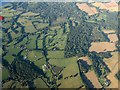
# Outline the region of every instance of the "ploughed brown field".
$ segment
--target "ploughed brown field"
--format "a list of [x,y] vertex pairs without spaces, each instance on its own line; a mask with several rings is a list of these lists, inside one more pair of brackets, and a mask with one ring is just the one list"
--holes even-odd
[[101,88],[102,87],[97,78],[97,76],[96,76],[94,71],[88,71],[90,72],[86,73],[87,78],[91,81],[95,88]]
[[113,43],[118,41],[118,37],[116,33],[115,35],[115,30],[103,30],[104,33],[108,35],[108,37],[110,40],[110,42],[114,42]]
[[93,42],[91,43],[91,47],[89,49],[90,53],[91,51],[95,51],[99,53],[100,52],[104,52],[117,50],[116,45],[117,40],[118,42],[118,38],[116,34],[115,35],[115,30],[103,30],[104,33],[108,35],[108,37],[110,40],[110,42]]
[[118,81],[116,77],[115,78],[115,74],[118,72],[118,63],[119,65],[118,55],[120,55],[120,54],[117,53],[119,52],[113,52],[112,55],[114,56],[110,57],[112,58],[104,59],[105,62],[108,66],[111,71],[111,73],[106,77],[111,80],[111,83],[109,87],[107,88],[118,88]]
[[101,30],[106,34],[115,33],[115,30]]
[[109,34],[108,37],[110,40],[110,42],[117,42],[118,40],[118,38],[116,34]]
[[86,3],[80,3],[82,4],[78,3],[76,4],[79,9],[87,13],[89,14],[87,15],[93,15],[98,13],[96,8],[95,7],[91,7]]
[[101,9],[103,9],[111,11],[111,12],[118,11],[118,4],[117,3],[113,1],[114,2],[104,3],[100,2],[96,2],[92,4],[93,6],[98,7]]
[[115,45],[115,43],[105,42],[93,42],[92,41],[91,46],[89,49],[90,52],[95,51],[99,53],[100,52],[113,51],[117,49]]

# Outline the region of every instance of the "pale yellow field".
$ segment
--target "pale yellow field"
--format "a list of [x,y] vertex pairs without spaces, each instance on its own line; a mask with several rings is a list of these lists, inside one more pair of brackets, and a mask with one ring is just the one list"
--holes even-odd
[[101,9],[110,10],[108,11],[115,12],[116,11],[117,13],[118,9],[118,4],[115,2],[102,3],[100,2],[96,2],[92,4],[93,6],[98,7]]
[[101,30],[106,34],[115,33],[115,30]]
[[118,66],[119,62],[118,58],[119,60],[118,55],[120,55],[120,54],[117,53],[119,52],[113,52],[112,55],[114,55],[110,58],[106,59],[104,59],[105,62],[108,66],[111,71],[111,73],[107,76],[109,80],[110,78],[111,82],[111,83],[109,87],[107,88],[118,88],[118,81],[115,76],[115,75],[118,71]]
[[116,33],[115,35],[115,30],[103,30],[104,33],[108,35],[108,38],[111,40],[109,41],[113,43],[118,41],[118,37]]
[[107,9],[107,8],[103,3],[99,2],[96,2],[91,5],[101,8],[99,9]]
[[97,9],[94,7],[87,6],[89,5],[86,3],[81,3],[83,4],[78,3],[76,4],[79,9],[86,12],[87,13],[89,14],[87,15],[93,15],[98,13]]
[[105,42],[93,42],[92,41],[91,46],[89,49],[90,53],[91,51],[95,51],[99,53],[100,52],[113,51],[117,49],[115,45],[115,43]]
[[109,34],[108,37],[110,40],[110,42],[117,42],[118,40],[118,38],[116,34]]
[[97,76],[96,76],[94,71],[88,71],[90,72],[86,73],[87,78],[91,81],[95,88],[101,88],[102,87],[97,78]]

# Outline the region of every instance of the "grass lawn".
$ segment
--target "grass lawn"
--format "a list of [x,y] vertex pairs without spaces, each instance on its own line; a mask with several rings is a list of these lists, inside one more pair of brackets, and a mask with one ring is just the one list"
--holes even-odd
[[27,52],[28,53],[25,49],[21,54],[21,55],[26,56],[27,56]]
[[43,41],[42,40],[38,40],[38,44],[37,42],[38,48],[42,48],[42,43]]
[[62,72],[63,76],[63,78],[68,77],[72,75],[74,75],[80,72],[79,71],[79,70],[77,62],[72,62],[74,63],[68,63],[69,65],[65,67],[67,68],[64,68]]
[[64,54],[63,51],[56,51],[58,52],[54,51],[50,51],[52,52],[48,52],[48,58],[50,59],[49,62],[53,65],[60,66],[61,67],[65,66],[65,67],[73,63],[76,63],[77,59],[76,57],[68,58],[64,58]]
[[45,58],[41,58],[41,59],[34,62],[35,65],[42,69],[42,65],[46,64]]
[[15,57],[11,55],[13,55],[13,54],[17,55],[21,50],[20,48],[15,48],[11,45],[8,50],[8,53],[4,56],[4,60],[5,58],[9,63],[10,64],[11,64]]
[[33,50],[31,51],[29,51],[28,54],[28,60],[32,61],[36,61],[40,58],[43,58],[43,55],[41,51]]
[[57,47],[61,49],[64,49],[66,44],[67,35],[65,34],[63,34],[63,30],[62,29],[58,29],[60,30],[57,30],[57,35],[53,38],[53,42],[49,45],[53,45],[53,44],[55,45],[48,48],[50,49],[56,46]]
[[48,26],[48,24],[46,23],[42,23],[34,22],[34,26],[35,25],[37,29],[42,29]]
[[20,48],[16,48],[15,46],[15,48],[11,45],[8,50],[8,52],[11,56],[13,54],[17,54],[22,50]]
[[60,88],[78,88],[83,85],[82,81],[80,77],[81,76],[75,76],[77,77],[73,77],[68,79],[64,79],[57,81],[58,85],[60,83],[62,84],[58,87]]
[[3,80],[7,79],[10,75],[8,69],[4,67],[2,67],[2,72],[3,70],[2,75],[2,80]]
[[48,51],[48,58],[53,59],[63,59],[64,57],[64,51]]
[[25,45],[28,40],[26,36],[22,41],[17,44],[16,46]]
[[[10,33],[12,37],[12,39],[18,38],[16,38],[21,36],[21,33],[18,33],[17,34],[12,31]],[[19,28],[20,29],[20,28]],[[20,31],[20,30],[19,31]]]
[[26,26],[25,28],[25,32],[28,33],[32,33],[36,32],[36,28],[35,30],[34,26]]
[[28,45],[27,43],[27,48],[30,49],[35,49],[36,47],[36,43],[37,35],[29,35],[29,40],[30,38],[29,43]]
[[48,87],[45,83],[41,78],[38,78],[34,80],[34,85],[35,83],[36,88],[48,88]]
[[25,25],[25,32],[28,33],[32,33],[36,32],[36,30],[33,25],[31,21],[27,19],[21,17],[18,19],[18,23],[19,21],[24,27]]
[[4,59],[8,61],[10,65],[12,62],[13,62],[15,57],[8,53],[7,53],[5,57],[4,55]]

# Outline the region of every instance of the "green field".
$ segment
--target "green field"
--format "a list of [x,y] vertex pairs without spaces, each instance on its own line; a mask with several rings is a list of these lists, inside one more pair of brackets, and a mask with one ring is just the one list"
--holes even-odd
[[48,88],[48,87],[45,83],[41,78],[38,78],[34,80],[34,83],[37,88]]
[[2,79],[5,80],[10,76],[10,74],[8,70],[9,69],[7,69],[4,67],[2,67],[2,72],[3,70],[2,75]]

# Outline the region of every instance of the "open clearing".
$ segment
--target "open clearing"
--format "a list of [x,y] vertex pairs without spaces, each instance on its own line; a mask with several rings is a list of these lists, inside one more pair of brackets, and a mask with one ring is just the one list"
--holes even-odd
[[79,9],[86,12],[87,13],[89,14],[87,15],[93,15],[98,13],[95,7],[90,7],[88,4],[84,3],[80,4],[80,3],[75,4],[77,5]]
[[105,62],[108,66],[111,71],[111,73],[107,76],[109,80],[110,78],[111,82],[111,83],[109,87],[107,88],[118,88],[118,81],[116,77],[115,76],[115,75],[118,71],[118,63],[119,65],[118,59],[118,55],[120,55],[120,54],[117,53],[119,52],[113,52],[112,55],[114,55],[110,58],[106,59],[104,59]]
[[86,73],[87,78],[91,81],[95,88],[101,88],[102,87],[98,80],[96,75],[95,75],[94,71],[88,71],[90,72]]
[[105,42],[93,42],[92,41],[91,46],[89,49],[90,52],[95,51],[99,53],[100,52],[113,51],[117,49],[115,45],[115,43]]

